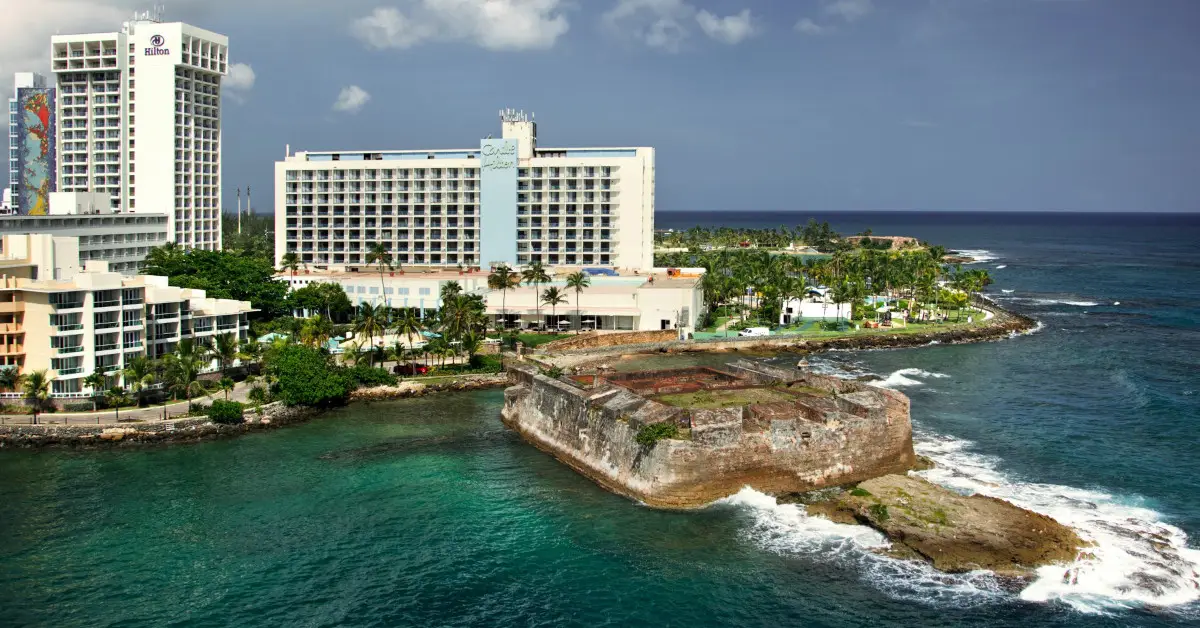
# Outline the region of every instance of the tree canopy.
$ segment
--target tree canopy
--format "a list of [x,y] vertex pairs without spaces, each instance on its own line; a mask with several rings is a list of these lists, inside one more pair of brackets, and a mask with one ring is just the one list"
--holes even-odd
[[145,273],[167,276],[172,286],[205,290],[209,297],[250,301],[259,311],[258,318],[271,318],[289,313],[287,303],[287,285],[274,279],[275,270],[269,260],[256,256],[250,256],[228,251],[186,250],[171,244],[151,249],[146,259]]

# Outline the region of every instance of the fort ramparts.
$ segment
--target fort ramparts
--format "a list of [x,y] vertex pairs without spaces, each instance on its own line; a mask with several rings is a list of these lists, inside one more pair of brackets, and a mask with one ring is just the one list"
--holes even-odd
[[914,466],[908,398],[898,392],[818,374],[741,361],[719,369],[695,368],[629,373],[600,372],[555,379],[524,363],[510,366],[511,387],[506,390],[503,422],[525,439],[610,490],[658,508],[693,508],[735,493],[746,486],[774,495],[809,491],[906,471]]

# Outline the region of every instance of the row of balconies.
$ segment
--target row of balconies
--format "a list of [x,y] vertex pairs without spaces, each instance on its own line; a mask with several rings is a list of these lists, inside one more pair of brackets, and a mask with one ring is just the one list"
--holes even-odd
[[285,181],[371,181],[444,180],[475,181],[479,179],[477,169],[433,169],[437,173],[431,172],[427,174],[419,170],[411,172],[407,169],[333,170],[290,170],[285,172]]

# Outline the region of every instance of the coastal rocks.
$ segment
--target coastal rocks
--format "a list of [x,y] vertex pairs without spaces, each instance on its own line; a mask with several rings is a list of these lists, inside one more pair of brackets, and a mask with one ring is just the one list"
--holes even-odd
[[1073,530],[1046,516],[1023,509],[1003,500],[977,495],[966,497],[917,477],[902,475],[888,475],[863,482],[829,500],[806,505],[810,514],[823,516],[835,522],[864,524],[879,530],[895,543],[893,554],[899,557],[925,560],[941,571],[955,573],[986,569],[1005,577],[1030,578],[1036,567],[1072,562],[1085,544]]
[[359,389],[351,394],[351,401],[381,401],[394,400],[422,396],[430,393],[446,391],[463,391],[502,387],[508,384],[508,375],[501,374],[482,374],[465,376],[448,381],[427,383],[408,380],[402,381],[394,386],[381,386]]

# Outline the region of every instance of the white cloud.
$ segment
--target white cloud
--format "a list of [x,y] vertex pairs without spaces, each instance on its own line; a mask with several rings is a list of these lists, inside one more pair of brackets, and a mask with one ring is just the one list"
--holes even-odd
[[356,85],[350,85],[341,90],[332,108],[336,112],[353,114],[362,109],[371,98],[370,94],[360,87]]
[[808,18],[803,18],[796,23],[794,29],[799,32],[808,35],[820,35],[825,33],[829,30],[829,27],[822,26],[819,24]]
[[824,12],[829,15],[839,17],[843,19],[847,22],[852,22],[864,17],[874,11],[874,6],[872,0],[835,0],[825,5]]
[[379,49],[399,48],[403,49],[430,42],[467,42],[489,50],[550,49],[570,27],[564,11],[567,3],[563,0],[406,0],[401,7],[379,7],[368,15],[354,20],[351,25],[351,33],[369,47]]
[[720,17],[706,10],[697,11],[694,6],[683,0],[617,0],[616,5],[602,16],[602,25],[613,34],[638,41],[648,46],[671,52],[679,52],[691,34],[690,26],[694,20],[703,32],[713,39],[730,44],[736,44],[756,34],[758,29],[748,8],[734,15]]
[[34,2],[4,2],[4,17],[0,21],[0,97],[7,99],[12,89],[12,76],[13,72],[30,71],[49,73],[50,37],[56,33],[85,32],[96,30],[118,30],[123,19],[132,14],[133,0],[115,2],[80,0],[38,0]]
[[699,11],[696,16],[697,21],[702,29],[709,37],[731,45],[736,44],[755,35],[758,31],[749,9],[745,9],[738,13],[724,17],[719,17],[705,10]]
[[256,73],[249,64],[241,63],[231,63],[228,68],[228,73],[222,80],[222,93],[235,103],[242,104],[246,103],[246,95],[253,87],[256,81]]
[[233,63],[228,66],[228,74],[222,79],[222,86],[225,88],[242,91],[250,90],[254,86],[256,79],[256,75],[253,69],[249,64],[241,63]]

